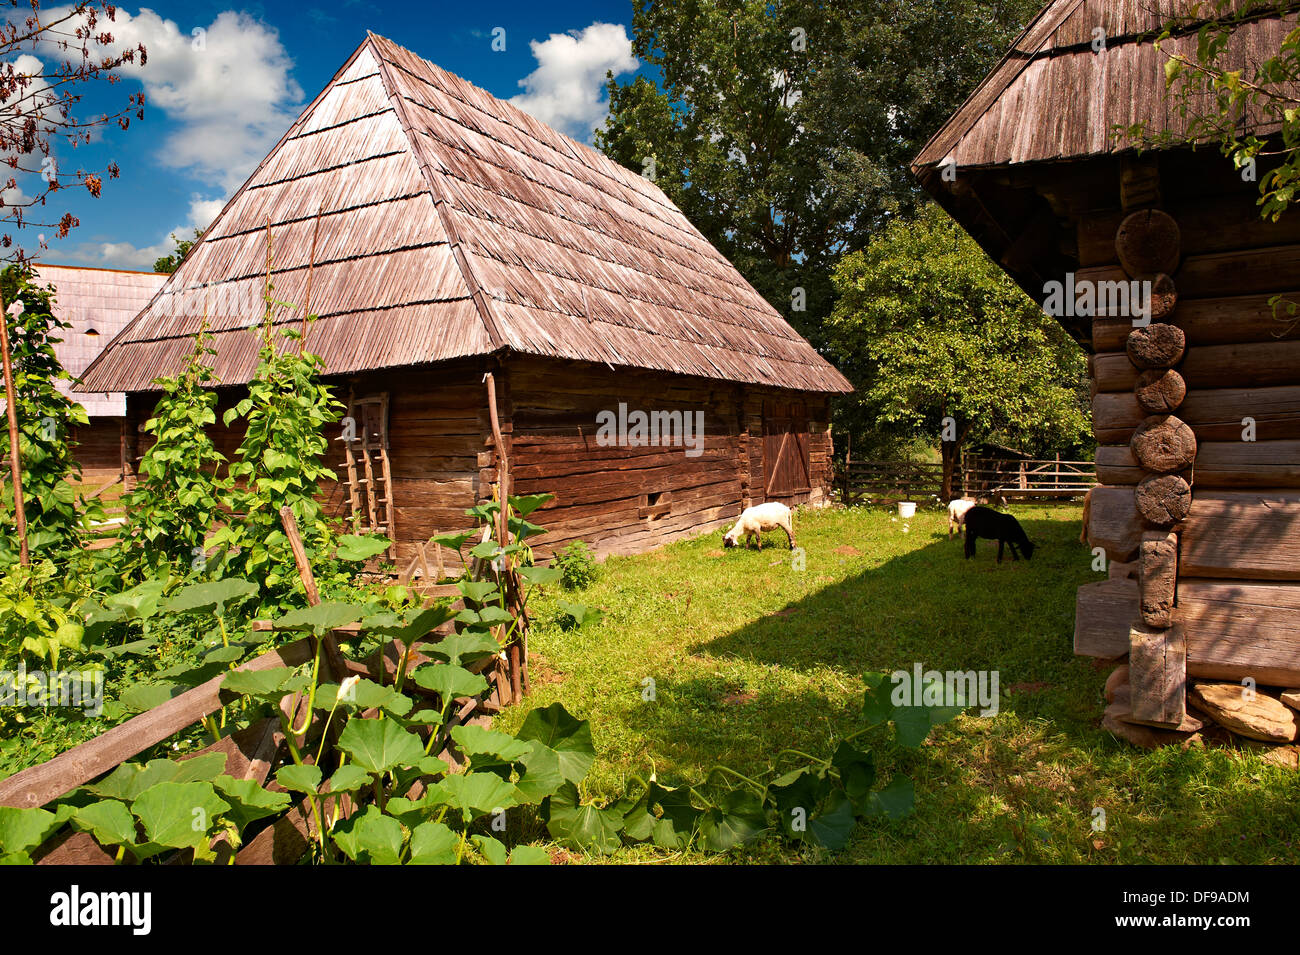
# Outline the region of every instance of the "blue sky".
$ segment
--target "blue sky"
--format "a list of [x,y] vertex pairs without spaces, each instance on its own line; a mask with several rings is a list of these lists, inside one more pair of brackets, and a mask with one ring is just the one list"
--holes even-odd
[[[625,80],[644,69],[630,53],[632,3],[627,0],[564,0],[560,2],[416,3],[352,0],[310,6],[193,1],[119,7],[119,21],[111,29],[119,41],[146,44],[150,61],[115,87],[102,85],[89,92],[79,112],[86,116],[123,105],[129,93],[144,88],[148,98],[144,120],[98,132],[92,145],[73,151],[65,145],[55,151],[60,166],[101,170],[111,160],[121,166],[121,178],[107,181],[98,201],[77,188],[52,197],[47,216],[71,211],[82,223],[65,239],[50,238],[40,262],[151,269],[154,259],[170,250],[169,233],[203,227],[372,29],[502,98],[507,98],[564,132],[589,143],[591,128],[605,116],[603,78],[608,68]],[[28,228],[15,233],[21,245],[33,254],[41,229]],[[494,51],[491,44],[498,28],[504,30],[504,51]]]

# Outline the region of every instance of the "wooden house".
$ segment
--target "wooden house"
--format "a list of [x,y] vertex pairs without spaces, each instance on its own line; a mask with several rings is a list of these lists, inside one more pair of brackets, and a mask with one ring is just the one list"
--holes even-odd
[[[557,498],[533,518],[549,528],[540,553],[581,537],[603,554],[636,551],[720,525],[751,502],[825,503],[830,485],[829,397],[851,387],[741,276],[652,182],[384,38],[370,34],[223,209],[172,278],[88,371],[83,388],[127,392],[128,430],[134,433],[152,405],[151,380],[178,371],[206,312],[214,335],[215,368],[228,404],[255,372],[269,233],[274,297],[318,314],[306,336],[356,426],[351,439],[331,442],[341,485],[327,490],[338,511],[396,539],[398,560],[409,559],[432,534],[466,527],[465,509],[490,496],[494,474],[484,374],[493,371],[514,493],[553,492]],[[643,445],[639,418],[692,425],[689,447],[683,434]],[[627,423],[625,440],[600,429],[610,416]],[[286,310],[276,321],[297,326],[300,313]],[[238,436],[222,435],[223,450],[232,452]]]
[[[61,364],[75,378],[80,376],[109,343],[157,293],[167,276],[159,273],[41,264],[34,266],[33,281],[40,286],[54,287],[54,314],[71,327],[62,331],[62,340],[54,347]],[[75,455],[82,468],[81,480],[87,484],[111,483],[124,472],[122,432],[126,402],[123,392],[72,392],[70,383],[60,382],[55,385],[85,408],[90,424],[74,429]]]
[[[1108,558],[1108,576],[1078,591],[1075,652],[1101,658],[1131,657],[1131,724],[1188,729],[1183,690],[1197,680],[1251,681],[1262,687],[1300,687],[1300,324],[1269,300],[1300,297],[1300,212],[1290,211],[1274,224],[1260,219],[1257,174],[1238,170],[1213,146],[1145,149],[1115,130],[1143,122],[1147,135],[1167,131],[1185,140],[1186,122],[1166,92],[1163,65],[1170,50],[1195,56],[1195,23],[1157,50],[1153,42],[1171,13],[1192,9],[1184,0],[1153,5],[1134,0],[1055,0],[1043,9],[1001,62],[919,154],[912,168],[929,193],[1090,352],[1098,487],[1091,496],[1086,536]],[[1275,55],[1296,17],[1263,16],[1239,27],[1226,51],[1227,69]],[[1256,119],[1247,123],[1263,136],[1275,132]]]

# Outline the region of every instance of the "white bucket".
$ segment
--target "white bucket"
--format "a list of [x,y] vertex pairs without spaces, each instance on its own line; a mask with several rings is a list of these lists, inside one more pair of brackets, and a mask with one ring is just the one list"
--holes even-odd
[[900,518],[908,519],[914,517],[917,508],[916,502],[904,501],[898,503],[898,510]]

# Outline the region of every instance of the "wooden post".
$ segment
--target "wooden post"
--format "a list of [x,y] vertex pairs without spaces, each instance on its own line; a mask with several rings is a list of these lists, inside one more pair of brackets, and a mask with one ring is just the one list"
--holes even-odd
[[[509,524],[509,489],[510,479],[508,458],[500,425],[493,373],[487,372],[484,379],[487,390],[490,421],[496,454],[499,508],[497,533],[500,546],[505,547],[510,543]],[[519,638],[506,647],[508,673],[512,703],[522,699],[522,679],[521,672],[523,664]],[[511,600],[507,569],[503,563],[500,580],[501,586],[506,593],[507,600]],[[516,606],[516,613],[522,609]]]
[[30,562],[26,530],[25,510],[23,497],[21,460],[16,413],[15,393],[13,381],[8,330],[8,313],[3,294],[0,294],[0,349],[3,355],[3,374],[10,443],[10,464],[14,498],[16,526],[20,549],[20,563],[26,567]]
[[[303,582],[309,605],[314,606],[320,604],[320,596],[295,518],[290,507],[286,505],[281,507],[280,514],[283,526],[290,543],[299,575]],[[322,640],[328,664],[336,680],[342,681],[348,674],[348,668],[335,639],[334,635],[331,631],[325,635]]]

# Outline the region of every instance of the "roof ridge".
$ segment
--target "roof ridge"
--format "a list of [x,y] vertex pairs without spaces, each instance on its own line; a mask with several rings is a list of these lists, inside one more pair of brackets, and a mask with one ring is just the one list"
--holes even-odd
[[506,346],[496,317],[492,311],[485,288],[470,264],[448,202],[447,195],[439,180],[440,172],[434,169],[416,137],[404,98],[396,88],[389,73],[389,64],[377,41],[399,46],[393,42],[368,30],[367,43],[372,46],[378,65],[380,80],[396,114],[433,201],[435,211],[446,233],[454,258],[468,289],[493,348],[498,350]]

